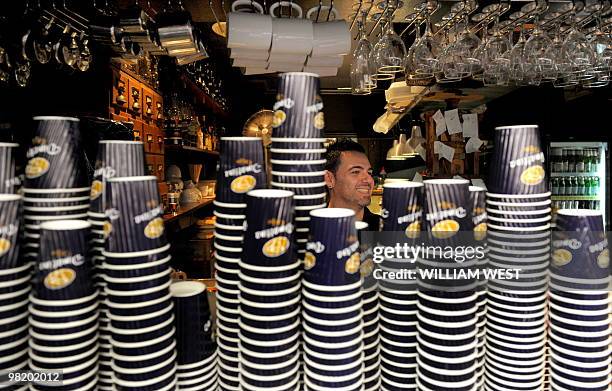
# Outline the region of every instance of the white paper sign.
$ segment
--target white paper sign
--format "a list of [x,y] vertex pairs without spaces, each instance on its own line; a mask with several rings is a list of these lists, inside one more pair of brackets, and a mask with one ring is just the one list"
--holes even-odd
[[432,117],[436,123],[436,135],[439,136],[445,132],[447,128],[445,118],[443,114],[442,114],[440,110],[438,110]]
[[473,137],[478,138],[478,119],[477,114],[463,114],[463,137],[468,138]]
[[483,180],[478,178],[475,178],[471,180],[473,186],[475,186],[483,188],[486,190],[487,188]]
[[473,153],[478,151],[480,147],[483,143],[484,142],[476,137],[472,137],[467,142],[465,147],[466,153]]
[[424,161],[426,161],[426,150],[422,145],[418,145],[415,150]]
[[434,154],[439,154],[440,145],[443,144],[443,143],[439,141],[435,141],[434,144]]
[[416,172],[414,176],[412,181],[415,182],[422,182],[423,180],[422,176],[417,172]]
[[455,150],[454,148],[446,145],[447,144],[441,143],[439,146],[439,152],[440,158],[446,159],[450,162],[452,162],[454,156]]
[[453,110],[445,111],[444,116],[448,133],[451,134],[461,133],[463,131],[461,123],[459,117],[458,108]]

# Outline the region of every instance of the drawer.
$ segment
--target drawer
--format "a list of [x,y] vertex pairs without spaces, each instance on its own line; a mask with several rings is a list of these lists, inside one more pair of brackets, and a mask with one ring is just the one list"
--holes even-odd
[[145,144],[145,151],[151,153],[164,154],[164,139],[162,131],[156,126],[145,123],[143,125],[145,135],[143,140]]
[[158,177],[158,181],[163,182],[165,179],[165,162],[164,155],[155,155],[155,167],[156,173],[154,174]]
[[150,123],[155,120],[155,111],[154,94],[152,90],[144,86],[142,90],[143,91],[142,104],[142,117],[144,122]]
[[128,94],[128,113],[133,117],[138,119],[142,118],[143,102],[143,90],[140,82],[132,78],[130,78]]
[[160,95],[155,93],[154,96],[154,118],[158,123],[159,126],[163,126],[164,116],[164,106],[163,99]]
[[[144,137],[143,124],[141,121],[135,120],[131,120],[129,121],[133,123],[133,128],[134,140],[137,141],[142,141]],[[146,153],[146,148],[145,151]]]
[[156,155],[145,153],[145,160],[146,164],[145,169],[146,175],[152,175],[156,176],[156,169],[157,171],[156,163],[157,165]]
[[118,111],[127,111],[128,106],[129,102],[129,88],[130,80],[129,76],[113,68],[112,75],[113,80],[112,81],[113,85],[111,99],[111,106],[115,107]]

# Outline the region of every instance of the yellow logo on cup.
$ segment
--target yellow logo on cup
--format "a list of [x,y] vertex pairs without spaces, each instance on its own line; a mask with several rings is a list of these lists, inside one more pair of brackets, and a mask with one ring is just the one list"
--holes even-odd
[[544,179],[545,175],[545,171],[543,167],[539,165],[535,165],[526,169],[521,173],[520,180],[523,184],[528,185],[537,185],[541,183]]
[[256,178],[251,175],[243,175],[236,178],[232,181],[230,185],[230,189],[234,192],[240,194],[245,193],[251,190],[255,187],[256,183]]
[[441,209],[456,209],[456,205],[454,203],[446,201],[441,201],[438,203],[438,207]]
[[40,157],[36,157],[29,160],[25,170],[26,177],[30,179],[36,178],[41,176],[48,172],[50,165],[49,161],[47,159]]
[[273,258],[285,254],[289,247],[290,242],[288,238],[284,236],[280,236],[270,239],[263,245],[262,250],[263,254],[268,257]]
[[102,229],[103,227],[103,238],[106,239],[107,239],[112,231],[112,225],[109,221],[105,221],[103,224]]
[[103,189],[103,184],[102,182],[98,180],[94,180],[91,185],[90,196],[90,200],[94,200],[98,198],[102,193]]
[[420,222],[418,221],[412,222],[414,223],[409,224],[405,231],[405,234],[407,238],[414,239],[418,238],[420,234],[421,226]]
[[454,220],[442,220],[434,225],[432,228],[432,233],[435,238],[440,239],[447,239],[453,236],[458,232],[460,227],[458,222]]
[[322,112],[320,112],[316,114],[314,118],[314,126],[315,128],[320,130],[324,128],[325,126],[324,113]]
[[360,257],[360,253],[358,252],[354,252],[348,259],[345,264],[345,272],[350,273],[348,274],[353,274],[360,270],[360,266],[361,262]]
[[278,127],[284,123],[287,117],[285,112],[281,110],[276,110],[274,113],[272,122],[272,126],[274,127]]
[[145,228],[144,231],[145,236],[150,239],[154,239],[158,238],[163,234],[164,230],[164,223],[162,217],[157,217],[149,222]]
[[316,257],[312,252],[306,251],[304,257],[304,270],[308,270],[312,268],[316,265]]
[[540,147],[531,145],[523,148],[523,152],[533,154],[540,153],[541,151]]
[[600,268],[608,268],[609,266],[609,249],[605,249],[598,255],[597,259],[597,263]]
[[70,285],[74,281],[76,277],[76,273],[73,269],[67,268],[61,268],[51,272],[45,277],[44,282],[44,286],[48,289],[55,290],[64,288]]
[[552,256],[553,264],[556,266],[562,266],[568,264],[573,259],[572,254],[569,250],[563,249],[558,249],[553,252]]
[[475,240],[480,241],[485,239],[486,237],[487,227],[486,223],[480,223],[474,227],[474,236]]
[[368,258],[361,264],[360,269],[360,274],[362,278],[364,278],[372,274],[372,273],[374,269],[374,263],[372,259]]
[[479,215],[485,213],[485,209],[481,207],[476,207],[475,209],[474,207],[473,214],[474,216]]
[[11,242],[8,240],[4,238],[0,238],[0,257],[4,255],[10,250],[11,246]]

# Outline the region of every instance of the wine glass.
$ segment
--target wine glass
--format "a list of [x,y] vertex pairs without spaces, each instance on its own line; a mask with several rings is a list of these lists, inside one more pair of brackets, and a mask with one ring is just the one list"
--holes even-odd
[[488,41],[485,50],[485,56],[487,60],[483,74],[485,85],[499,85],[504,86],[508,84],[510,73],[510,65],[509,54],[511,49],[511,45],[508,39],[502,35],[499,29],[499,17],[498,15],[494,30],[493,38]]
[[377,73],[376,64],[373,60],[372,55],[372,48],[371,44],[368,40],[365,31],[365,21],[368,13],[362,13],[362,21],[358,22],[359,34],[359,41],[353,55],[353,60],[351,66],[351,81],[352,93],[356,95],[365,95],[370,94],[377,84],[376,80],[372,77]]
[[576,17],[574,13],[572,16],[572,23],[569,32],[563,42],[562,48],[561,49],[564,56],[568,59],[571,66],[570,72],[574,73],[579,81],[580,80],[593,79],[592,75],[587,72],[594,62],[595,58],[591,45],[584,34],[577,29],[576,22]]
[[607,34],[602,31],[601,24],[601,19],[598,15],[597,22],[597,29],[593,34],[590,41],[594,54],[594,63],[589,72],[592,73],[595,79],[584,83],[582,85],[588,88],[603,87],[608,85],[610,80],[610,76],[612,69],[612,38]]
[[478,36],[470,31],[467,12],[464,17],[464,22],[463,29],[460,33],[454,46],[454,52],[461,60],[461,64],[463,64],[464,68],[461,72],[466,76],[472,75],[472,70],[478,68],[480,64],[480,59],[475,55],[477,50],[481,43],[481,41]]
[[[524,63],[523,53],[526,42],[524,35],[524,28],[521,24],[520,28],[519,39],[515,45],[511,49],[509,54],[510,66],[510,80],[514,82],[517,86],[526,85],[528,84],[524,81],[524,71],[523,67]],[[509,36],[509,41],[512,46],[512,31]]]
[[438,57],[441,51],[439,42],[434,37],[431,27],[431,19],[429,14],[426,20],[426,27],[424,35],[415,44],[412,60],[414,68],[414,76],[418,78],[424,79],[433,77],[435,70],[438,66]]
[[552,44],[552,42],[544,30],[542,30],[538,18],[535,22],[535,27],[531,35],[525,44],[524,51],[524,59],[526,67],[525,72],[530,75],[536,73],[540,80],[554,80],[556,77],[556,72],[554,71],[554,67],[552,54],[547,51]]
[[375,58],[377,65],[377,69],[379,73],[397,73],[405,71],[403,63],[406,55],[406,51],[405,44],[396,32],[394,31],[392,23],[392,14],[389,14],[385,30],[377,45],[379,45],[377,52],[375,49]]

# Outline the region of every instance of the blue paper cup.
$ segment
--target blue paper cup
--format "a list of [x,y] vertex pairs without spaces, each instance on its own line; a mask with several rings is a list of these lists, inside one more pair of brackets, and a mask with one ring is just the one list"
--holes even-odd
[[244,253],[249,255],[244,257],[242,262],[259,266],[276,266],[289,265],[295,262],[293,246],[293,210],[294,204],[292,192],[279,190],[255,190],[247,194],[247,228],[244,235]]
[[325,171],[313,172],[290,172],[272,171],[272,181],[281,183],[290,184],[302,184],[319,183],[324,181],[324,177]]
[[162,247],[167,244],[162,216],[164,207],[160,204],[156,176],[141,176],[139,177],[114,177],[107,180],[107,206],[106,214],[109,220],[109,231],[105,245],[105,250],[109,252],[133,252],[148,251]]
[[466,239],[457,233],[464,232],[470,232],[473,230],[472,211],[473,207],[470,202],[469,181],[461,179],[434,179],[424,181],[425,191],[424,224],[428,239],[432,244],[441,245],[458,245],[465,244]]
[[11,269],[19,266],[19,252],[18,239],[20,227],[20,205],[22,197],[18,195],[8,194],[0,194],[0,269]]
[[307,149],[311,149],[324,148],[325,138],[286,138],[272,137],[271,139],[272,143],[271,148],[288,149],[298,149],[302,148]]
[[317,74],[297,72],[292,72],[279,75],[274,117],[273,125],[275,138],[302,138],[306,139],[321,138],[325,124],[322,110],[323,102],[319,94],[319,78]]
[[492,193],[511,194],[538,194],[546,192],[548,184],[546,178],[545,159],[541,144],[539,130],[537,125],[520,125],[516,126],[495,127],[494,141],[496,152],[492,161],[488,187]]
[[252,190],[266,187],[266,176],[265,163],[262,140],[257,137],[222,137],[220,141],[221,143],[221,151],[217,181],[216,200],[221,203],[244,203],[246,193]]
[[75,299],[90,296],[94,291],[91,281],[91,264],[87,252],[88,247],[87,240],[91,226],[88,222],[77,220],[58,220],[41,223],[40,252],[40,259],[37,265],[34,280],[34,286],[37,297],[44,300],[58,300]]
[[105,209],[104,199],[105,195],[105,183],[108,178],[117,177],[140,176],[146,175],[145,170],[144,144],[138,141],[118,140],[101,140],[98,145],[90,196],[90,209],[92,212],[103,213]]
[[21,179],[17,177],[15,169],[15,157],[19,148],[19,144],[13,143],[0,142],[0,194],[14,194],[21,184]]
[[36,130],[30,146],[26,153],[28,161],[25,171],[25,187],[35,189],[47,189],[80,188],[88,185],[84,151],[81,147],[81,137],[78,118],[65,117],[34,117]]
[[186,282],[173,283],[170,287],[170,293],[172,294],[175,305],[175,314],[177,333],[177,339],[178,365],[184,365],[202,361],[207,351],[203,348],[212,342],[212,327],[206,291],[206,287],[202,284],[197,282]]
[[271,159],[272,168],[274,171],[303,172],[317,172],[325,169],[326,159],[310,160],[289,160]]
[[349,285],[358,282],[360,278],[359,270],[360,264],[359,244],[354,222],[354,212],[350,210],[341,208],[329,208],[322,210],[315,210],[310,212],[312,238],[306,246],[307,250],[304,260],[304,280],[310,283],[323,286],[327,285],[336,286]]
[[422,212],[423,196],[423,184],[414,182],[403,182],[399,183],[390,183],[383,185],[383,209],[382,213],[383,219],[383,231],[398,231],[405,232],[408,239],[415,239],[419,237],[422,225],[423,211]]

